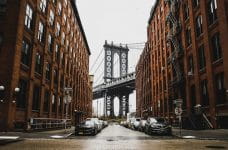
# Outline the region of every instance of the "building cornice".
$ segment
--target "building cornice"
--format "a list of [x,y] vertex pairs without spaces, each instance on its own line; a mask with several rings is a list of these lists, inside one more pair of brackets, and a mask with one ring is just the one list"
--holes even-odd
[[74,11],[75,17],[76,15],[77,22],[82,33],[83,38],[85,42],[86,47],[89,55],[91,55],[91,53],[88,43],[84,30],[82,25],[80,17],[78,11],[76,3],[76,0],[70,0],[71,2],[72,7]]

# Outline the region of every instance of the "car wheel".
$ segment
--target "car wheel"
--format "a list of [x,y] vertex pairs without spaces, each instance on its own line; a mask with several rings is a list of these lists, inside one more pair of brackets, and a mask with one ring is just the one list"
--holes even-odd
[[94,129],[92,134],[94,137],[97,133],[96,129]]
[[167,135],[172,136],[172,130],[169,130],[167,134]]

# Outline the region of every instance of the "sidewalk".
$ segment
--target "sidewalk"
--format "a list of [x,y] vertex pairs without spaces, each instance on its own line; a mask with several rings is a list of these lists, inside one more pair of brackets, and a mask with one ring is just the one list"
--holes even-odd
[[0,132],[0,140],[4,140],[12,138],[20,139],[33,138],[66,138],[72,134],[74,133],[74,127],[72,127],[65,130],[65,129],[54,130],[44,131],[24,132]]
[[173,128],[173,135],[181,138],[188,139],[195,139],[210,140],[210,139],[213,140],[228,140],[228,129],[223,129],[201,130],[187,130],[183,129],[181,130],[181,134],[180,136],[180,132],[179,128]]

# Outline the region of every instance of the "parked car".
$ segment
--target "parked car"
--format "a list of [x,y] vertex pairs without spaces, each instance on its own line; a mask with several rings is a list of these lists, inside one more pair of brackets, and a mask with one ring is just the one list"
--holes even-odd
[[136,118],[132,117],[134,118],[130,118],[128,123],[126,124],[128,124],[127,127],[133,129],[134,121],[135,123]]
[[138,130],[141,118],[136,118],[133,123],[133,129]]
[[171,125],[168,124],[165,120],[166,119],[160,118],[148,118],[146,123],[145,126],[145,133],[150,134],[161,134],[172,135],[172,129]]
[[104,121],[104,126],[107,127],[108,126],[108,122],[106,121]]
[[98,129],[98,131],[99,133],[102,129],[102,124],[99,120],[98,118],[88,118],[85,120],[90,120],[94,122],[96,125]]
[[145,128],[145,127],[147,120],[140,120],[139,126],[138,129],[139,131],[144,132]]
[[96,135],[98,133],[98,129],[94,121],[88,120],[85,121],[81,123],[75,127],[75,135]]

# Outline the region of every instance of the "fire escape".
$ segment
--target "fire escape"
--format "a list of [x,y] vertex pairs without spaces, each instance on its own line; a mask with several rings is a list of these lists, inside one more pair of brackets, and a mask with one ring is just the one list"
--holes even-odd
[[[166,22],[169,26],[170,27],[170,31],[167,36],[167,42],[171,47],[172,52],[171,53],[170,57],[168,59],[168,64],[171,64],[174,72],[176,76],[173,79],[169,84],[169,88],[172,89],[176,89],[178,92],[178,98],[184,99],[182,98],[184,98],[183,94],[185,89],[184,76],[184,70],[181,66],[183,62],[181,60],[183,56],[183,49],[181,43],[181,39],[180,35],[181,31],[181,24],[179,20],[179,9],[181,1],[182,0],[165,0],[168,4],[170,8],[170,10],[166,18]],[[210,122],[207,117],[203,112],[199,113],[194,112],[196,113],[194,114],[188,114],[188,118],[193,129],[200,129],[213,128],[212,124]]]
[[180,60],[183,55],[183,50],[181,44],[180,36],[181,30],[181,24],[179,20],[179,9],[180,1],[178,0],[166,0],[170,7],[170,11],[167,16],[166,18],[166,22],[170,27],[170,31],[167,36],[167,44],[168,42],[170,46],[171,44],[172,52],[169,58],[168,59],[168,64],[172,64],[173,70],[175,72],[176,76],[172,81],[170,84],[170,87],[178,87],[182,84],[184,80],[183,73],[183,69],[181,69],[181,62]]

